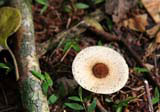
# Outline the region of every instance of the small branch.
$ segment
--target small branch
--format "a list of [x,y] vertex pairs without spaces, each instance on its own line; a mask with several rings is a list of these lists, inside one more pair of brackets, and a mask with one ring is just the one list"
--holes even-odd
[[149,112],[154,112],[153,106],[150,93],[148,81],[146,80],[144,80],[145,88],[146,93],[148,101],[149,108]]
[[97,97],[96,99],[97,103],[96,104],[98,108],[100,111],[101,112],[108,112],[102,105],[98,99]]
[[42,81],[35,77],[35,75],[34,77],[30,71],[33,70],[40,72],[40,69],[38,60],[35,47],[34,28],[32,14],[31,5],[30,0],[11,0],[10,3],[10,5],[20,10],[22,17],[22,21],[21,26],[18,31],[17,30],[15,41],[14,39],[15,45],[13,51],[15,57],[17,61],[18,68],[20,76],[19,81],[18,79],[20,92],[21,94],[22,104],[24,108],[24,111],[22,112],[49,112],[49,108],[47,98],[43,93],[41,87]]

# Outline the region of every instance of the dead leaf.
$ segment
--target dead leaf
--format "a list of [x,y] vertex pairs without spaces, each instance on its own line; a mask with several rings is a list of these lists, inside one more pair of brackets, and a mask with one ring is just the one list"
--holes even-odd
[[112,15],[113,20],[115,23],[119,23],[119,22],[127,17],[128,16],[126,16],[130,9],[134,7],[136,5],[137,1],[138,0],[106,0],[105,7],[105,12],[108,14]]
[[148,25],[147,16],[148,18],[147,14],[142,14],[144,15],[137,15],[136,17],[128,19],[129,20],[124,20],[122,24],[123,24],[123,26],[127,27],[132,30],[143,32],[145,31],[145,27]]
[[151,43],[150,43],[146,50],[146,52],[144,58],[145,59],[149,56],[156,50],[157,46],[158,45],[154,42],[153,42]]
[[154,65],[152,65],[148,63],[144,64],[146,68],[150,71],[154,68]]
[[160,44],[160,32],[158,32],[156,36],[156,43],[159,44]]
[[97,30],[104,31],[104,30],[100,23],[94,19],[90,17],[85,17],[84,20],[85,22],[88,26],[96,28]]
[[145,8],[146,8],[148,12],[156,23],[160,23],[160,0],[141,0]]
[[146,31],[147,33],[150,37],[151,38],[153,38],[159,30],[160,28],[160,24],[158,24],[154,26]]

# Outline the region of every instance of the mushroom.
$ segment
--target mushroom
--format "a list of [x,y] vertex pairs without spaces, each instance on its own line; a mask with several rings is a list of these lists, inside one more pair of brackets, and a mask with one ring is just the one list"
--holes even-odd
[[129,76],[127,75],[129,74],[128,65],[127,65],[125,60],[124,59],[119,53],[112,49],[107,47],[99,46],[91,46],[93,47],[88,47],[80,51],[75,58],[72,64],[72,71],[74,78],[77,82],[80,85],[85,89],[95,93],[106,94],[111,94],[120,90],[125,85],[127,81]]

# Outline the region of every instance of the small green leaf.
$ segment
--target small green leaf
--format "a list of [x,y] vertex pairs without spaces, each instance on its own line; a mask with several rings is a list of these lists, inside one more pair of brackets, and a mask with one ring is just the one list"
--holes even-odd
[[7,69],[9,69],[8,65],[4,63],[0,63],[0,68]]
[[159,102],[160,100],[160,93],[158,87],[156,87],[154,93],[154,97],[152,99],[152,104],[155,104]]
[[121,107],[126,106],[127,106],[129,102],[135,98],[137,97],[129,97],[124,100],[120,101],[119,100],[116,104],[119,106],[117,107],[123,106]]
[[69,41],[65,41],[67,42],[65,43],[63,51],[65,52],[72,47],[72,41],[71,40],[67,40]]
[[40,12],[40,14],[42,14],[47,10],[48,6],[47,4],[45,5],[44,5]]
[[129,106],[128,105],[128,103],[135,98],[137,97],[129,97],[124,100],[118,101],[113,105],[113,107],[116,111],[117,112],[122,112],[123,107]]
[[156,87],[154,93],[155,97],[160,97],[160,95],[158,87]]
[[64,6],[63,11],[68,13],[72,12],[72,8],[69,6]]
[[76,3],[74,6],[76,7],[74,8],[81,9],[85,9],[89,8],[89,5],[86,4],[81,2]]
[[41,87],[42,85],[42,90],[45,95],[47,95],[49,86],[47,85],[49,84],[45,81],[44,80],[42,84]]
[[77,101],[81,102],[81,99],[77,96],[72,96],[68,97],[68,99],[73,101]]
[[89,105],[88,110],[87,112],[93,112],[95,110],[96,106],[96,99],[93,99],[92,103]]
[[64,103],[64,105],[74,110],[84,110],[83,106],[81,104],[75,103]]
[[4,74],[8,74],[13,68],[13,66],[12,65],[8,63],[9,64],[1,63],[0,64],[0,68],[7,70],[5,71],[7,72]]
[[46,0],[35,0],[36,2],[42,5],[47,5],[48,1]]
[[92,0],[94,4],[99,4],[105,1],[106,0]]
[[45,80],[45,79],[44,75],[39,72],[32,70],[31,71],[31,72],[34,76],[43,81]]
[[98,46],[103,46],[102,41],[100,39],[98,42]]
[[122,106],[118,106],[116,110],[116,112],[122,112],[123,107]]
[[80,48],[78,44],[77,43],[73,43],[75,44],[72,44],[72,48],[77,52],[81,51],[80,50]]
[[148,69],[139,67],[134,67],[133,70],[138,73],[140,73],[149,72]]
[[83,88],[79,87],[79,92],[78,90],[79,96],[81,101],[83,102],[82,93],[82,89]]
[[111,31],[113,27],[113,23],[111,19],[108,17],[106,17],[107,26],[110,31]]
[[53,104],[57,101],[59,97],[54,94],[53,94],[49,97],[48,102],[49,104]]
[[45,75],[45,80],[48,84],[48,86],[52,87],[53,85],[53,81],[48,73],[45,72],[44,77]]

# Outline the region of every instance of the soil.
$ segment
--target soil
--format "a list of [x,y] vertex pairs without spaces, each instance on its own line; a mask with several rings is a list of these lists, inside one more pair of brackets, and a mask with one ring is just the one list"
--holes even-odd
[[[121,25],[122,21],[131,17],[133,17],[139,14],[144,14],[144,13],[149,15],[145,8],[138,3],[140,2],[133,3],[136,5],[132,6],[129,5],[130,1],[124,10],[121,5],[121,7],[116,5],[117,9],[112,9],[112,12],[107,12],[105,8],[106,7],[105,2],[95,5],[89,0],[84,1],[82,0],[48,0],[49,4],[48,8],[41,15],[41,10],[43,6],[35,2],[32,3],[33,18],[35,29],[35,40],[38,45],[48,41],[50,39],[54,40],[56,35],[71,28],[82,20],[84,16],[86,16],[97,9],[101,9],[105,14],[105,19],[100,22],[106,32],[117,35],[117,38],[120,34],[124,38],[128,45],[137,53],[143,64],[146,64],[150,71],[160,83],[160,47],[157,43],[156,49],[150,44],[155,44],[155,37],[151,38],[146,32],[141,32],[132,30]],[[102,107],[109,111],[110,112],[115,112],[115,108],[112,106],[118,104],[118,102],[132,97],[133,99],[128,101],[127,106],[123,106],[122,112],[149,112],[148,95],[147,97],[144,81],[146,79],[149,83],[149,91],[151,95],[151,98],[155,97],[155,93],[154,91],[156,87],[155,83],[145,76],[149,74],[146,72],[138,72],[134,69],[140,66],[133,56],[127,49],[124,45],[118,42],[111,41],[107,41],[102,38],[98,35],[90,30],[86,30],[85,32],[80,35],[76,36],[72,38],[68,37],[65,37],[66,40],[70,38],[73,42],[77,38],[76,43],[79,45],[80,49],[90,46],[102,44],[103,46],[107,46],[112,48],[121,53],[125,59],[129,67],[129,79],[127,83],[124,88],[117,92],[113,94],[109,95],[105,95],[95,94],[83,89],[83,97],[92,96],[91,100],[96,97],[100,103],[101,107],[97,106],[95,112],[100,112]],[[67,52],[65,58],[64,46],[64,42],[61,46],[46,52],[44,55],[39,57],[40,65],[42,72],[46,72],[50,74],[52,78],[55,83],[52,89],[58,92],[57,80],[64,77],[68,79],[73,79],[71,68],[72,64],[74,58],[78,52],[72,48]],[[0,74],[2,75],[0,78],[0,112],[22,112],[22,103],[20,98],[20,94],[18,88],[18,83],[15,79],[14,69],[6,75],[5,70],[0,68]],[[78,95],[78,87],[76,87],[73,92],[68,92],[67,96],[62,97],[54,104],[50,106],[50,112],[59,112],[63,111],[70,112],[74,112],[74,110],[68,108],[63,106],[64,101],[68,101],[66,97],[71,96]],[[13,64],[11,57],[7,51],[2,51],[4,52],[0,52],[0,62],[9,63]],[[74,9],[73,4],[79,2],[88,3],[90,7],[87,9]],[[147,26],[146,30],[157,24],[148,16],[149,25]],[[153,106],[155,112],[160,112],[160,101]],[[68,13],[64,11],[64,6],[69,6],[73,8],[71,12]],[[116,11],[121,9],[123,13]],[[49,94],[52,94],[52,90],[49,90]],[[84,104],[92,103],[89,101]],[[121,13],[121,15],[116,15],[117,13]],[[148,48],[151,46],[152,50]],[[112,22],[107,21],[108,19]],[[160,88],[159,91],[160,94]]]

